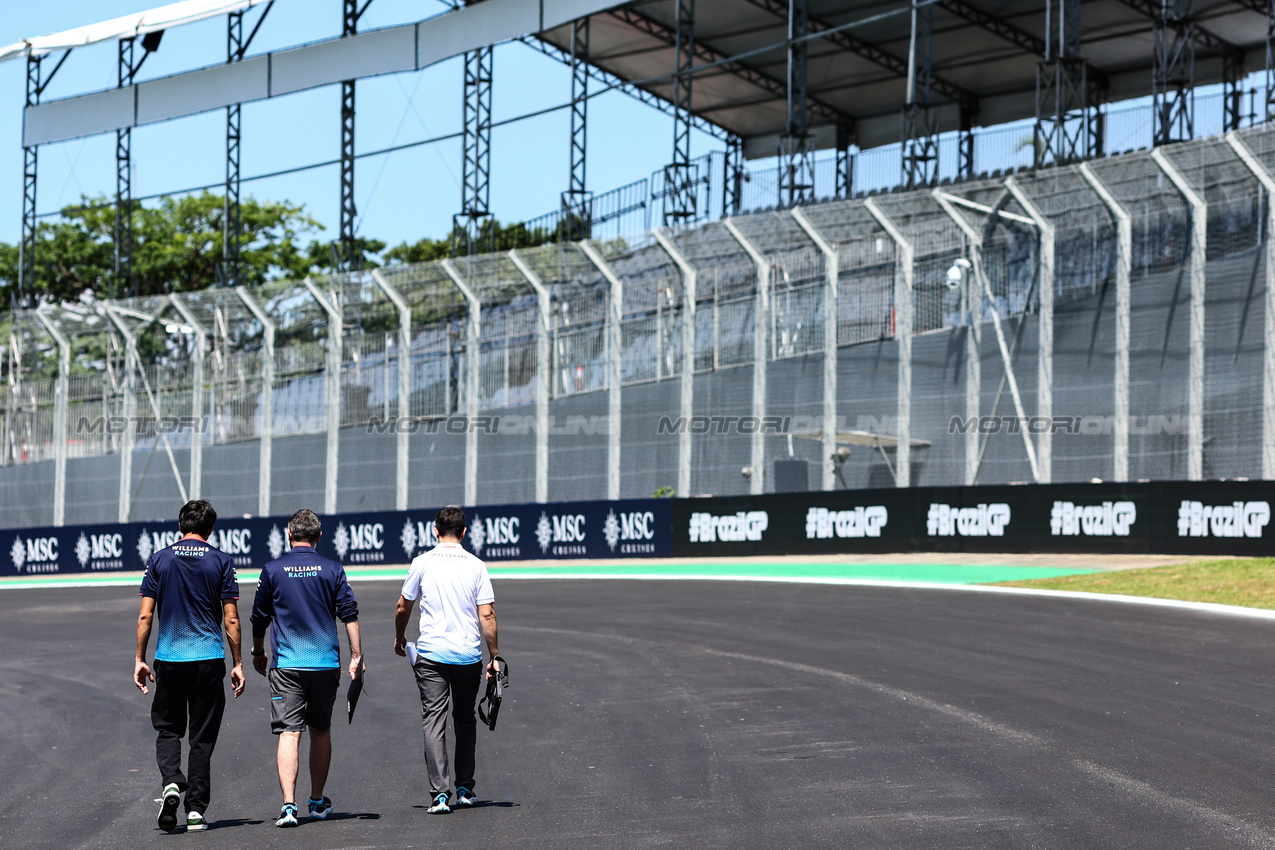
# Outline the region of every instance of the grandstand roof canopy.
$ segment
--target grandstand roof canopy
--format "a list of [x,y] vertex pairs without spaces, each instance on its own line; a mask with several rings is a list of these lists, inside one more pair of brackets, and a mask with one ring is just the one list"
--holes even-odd
[[[833,146],[837,122],[849,122],[858,144],[866,148],[899,140],[910,36],[909,3],[874,0],[808,0],[811,33],[897,10],[902,13],[809,42],[808,74],[811,120],[819,147]],[[1036,66],[1045,58],[1046,1],[1038,0],[939,0],[933,4],[933,103],[941,104],[941,130],[960,128],[959,100],[970,97],[978,104],[973,123],[984,126],[1035,116]],[[786,121],[787,0],[695,0],[695,65],[700,65],[777,44],[777,49],[695,74],[691,107],[697,115],[745,139],[748,156],[773,156]],[[1154,23],[1160,12],[1159,0],[1090,0],[1082,4],[1082,55],[1105,82],[1107,101],[1150,95],[1155,52]],[[590,17],[590,62],[626,81],[645,80],[673,72],[676,0],[629,3]],[[1265,67],[1266,0],[1196,0],[1191,5],[1196,34],[1196,85],[1222,81],[1222,54],[1251,58],[1246,72]],[[570,50],[570,25],[540,35],[563,50]],[[672,80],[640,85],[663,99],[672,100]]]

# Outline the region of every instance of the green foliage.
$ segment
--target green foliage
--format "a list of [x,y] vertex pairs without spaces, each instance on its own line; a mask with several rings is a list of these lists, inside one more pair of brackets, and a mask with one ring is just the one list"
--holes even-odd
[[413,243],[403,243],[384,252],[384,258],[388,264],[409,264],[440,260],[453,256],[453,243],[456,247],[455,255],[465,256],[471,253],[501,252],[519,248],[529,248],[555,241],[557,235],[556,231],[540,228],[528,228],[523,222],[504,226],[494,218],[484,222],[477,237],[471,241],[463,228],[455,226],[449,238],[440,240],[425,238]]
[[654,491],[653,498],[673,498],[676,494],[675,488],[671,486],[661,486]]

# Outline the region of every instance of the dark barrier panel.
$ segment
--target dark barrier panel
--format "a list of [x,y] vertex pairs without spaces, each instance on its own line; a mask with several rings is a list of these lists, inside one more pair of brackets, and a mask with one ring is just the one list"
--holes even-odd
[[1172,482],[891,489],[777,494],[751,497],[675,500],[674,505],[673,552],[678,557],[918,551],[989,552],[1059,552],[1272,555],[1271,503],[1275,500],[1275,482],[1230,482]]

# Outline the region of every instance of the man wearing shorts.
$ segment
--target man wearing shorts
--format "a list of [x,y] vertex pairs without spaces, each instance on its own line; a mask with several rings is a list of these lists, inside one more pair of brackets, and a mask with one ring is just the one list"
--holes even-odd
[[[420,601],[420,634],[415,646],[416,661],[413,667],[421,698],[425,758],[431,798],[430,814],[449,814],[451,789],[456,788],[455,806],[474,806],[476,733],[475,704],[483,673],[481,640],[485,642],[492,660],[498,655],[493,589],[484,562],[463,549],[460,543],[466,531],[466,514],[458,507],[445,507],[437,513],[435,523],[439,545],[414,559],[397,604],[395,650],[400,657],[407,654],[406,628],[415,602]],[[448,761],[445,733],[449,703],[456,737],[454,771]],[[485,670],[488,680],[496,674],[491,661]]]
[[[241,662],[241,637],[237,603],[239,590],[232,558],[206,542],[216,522],[216,512],[206,500],[194,500],[183,506],[177,520],[182,539],[150,556],[139,593],[142,598],[138,621],[134,682],[144,695],[149,693],[148,682],[156,682],[150,718],[157,733],[156,756],[163,786],[157,825],[168,832],[176,828],[181,796],[184,792],[187,831],[205,830],[204,816],[211,797],[210,760],[218,737],[226,702],[223,685],[226,673],[222,628],[229,640],[232,658],[231,685],[236,698],[243,692],[245,684]],[[153,670],[145,661],[152,625],[158,629]],[[187,735],[189,749],[187,774],[182,769],[182,737]]]
[[[324,820],[333,810],[332,801],[323,795],[331,758],[331,717],[340,681],[340,650],[335,620],[344,622],[351,653],[349,673],[355,679],[362,661],[357,604],[341,564],[317,554],[315,548],[321,536],[321,522],[311,510],[296,511],[288,523],[289,552],[263,566],[258,585],[251,619],[253,635],[253,666],[261,675],[268,675],[271,691],[271,729],[279,738],[277,754],[278,774],[283,801],[276,827],[295,827],[299,824],[295,792],[299,761],[299,740],[302,732],[308,725],[311,735],[309,759],[311,784],[308,812],[310,820]],[[268,655],[263,645],[266,629],[271,628],[271,649]]]

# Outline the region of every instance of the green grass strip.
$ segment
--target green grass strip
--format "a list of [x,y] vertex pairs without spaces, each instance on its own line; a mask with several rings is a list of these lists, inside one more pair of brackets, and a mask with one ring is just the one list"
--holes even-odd
[[998,582],[1007,586],[1125,595],[1270,609],[1275,609],[1275,558],[1202,560],[1161,567]]

